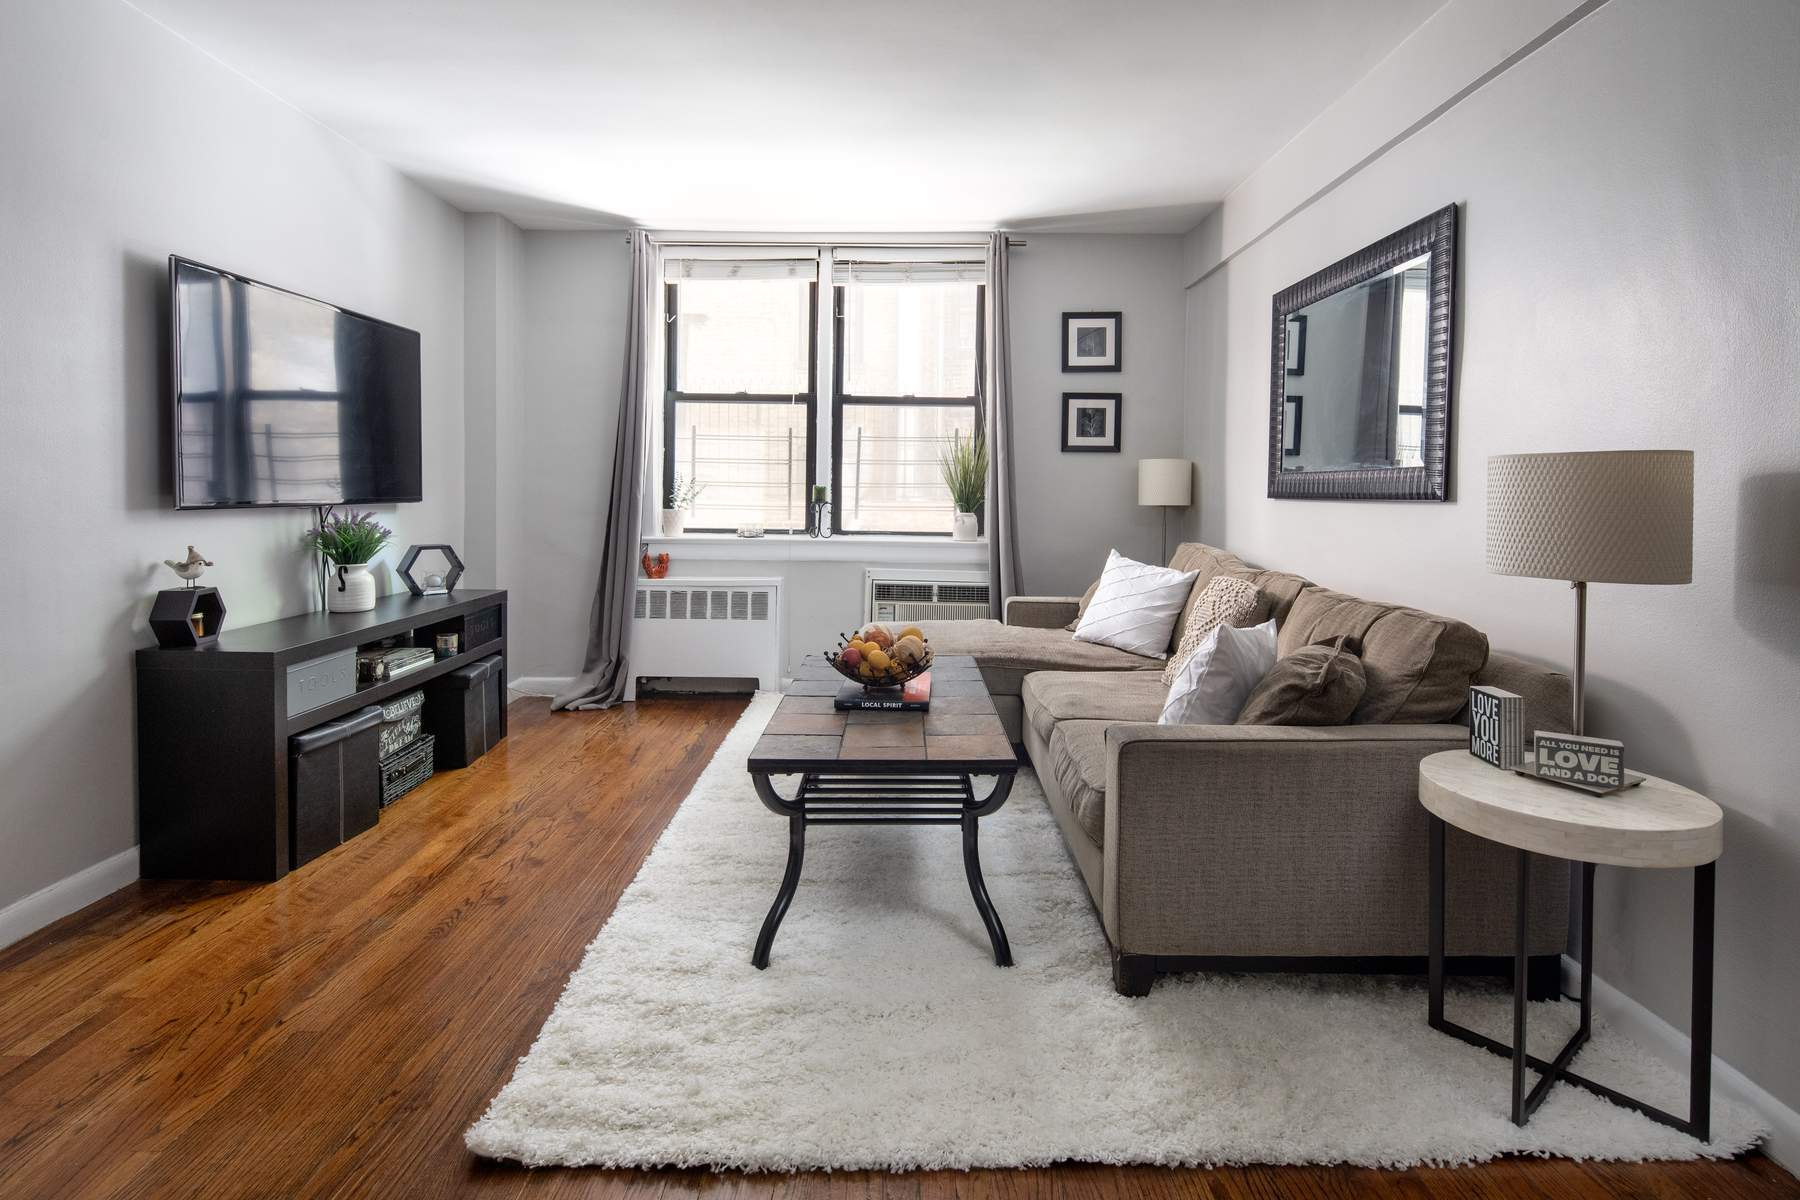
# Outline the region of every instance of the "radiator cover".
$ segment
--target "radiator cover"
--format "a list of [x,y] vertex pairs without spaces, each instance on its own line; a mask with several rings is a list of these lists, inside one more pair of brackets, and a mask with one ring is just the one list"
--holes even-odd
[[779,578],[692,578],[635,581],[628,656],[629,677],[626,699],[635,698],[639,678],[704,679],[754,677],[760,690],[779,690],[784,638],[782,582]]

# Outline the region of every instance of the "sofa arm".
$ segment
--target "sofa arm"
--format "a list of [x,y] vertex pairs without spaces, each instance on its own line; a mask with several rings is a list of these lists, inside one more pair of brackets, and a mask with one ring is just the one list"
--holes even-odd
[[[1126,725],[1108,728],[1102,914],[1112,945],[1122,953],[1275,957],[1423,955],[1426,949],[1427,815],[1417,799],[1417,763],[1431,753],[1467,746],[1468,730],[1457,725],[1362,725],[1326,727]],[[1510,851],[1452,829],[1447,844],[1447,950],[1453,954],[1511,954],[1514,859]],[[1540,857],[1533,879],[1532,953],[1558,953],[1566,947],[1567,870],[1564,864]]]
[[1077,597],[1014,596],[1006,599],[1004,607],[1004,624],[1019,627],[1054,629],[1064,627],[1077,616],[1080,601]]

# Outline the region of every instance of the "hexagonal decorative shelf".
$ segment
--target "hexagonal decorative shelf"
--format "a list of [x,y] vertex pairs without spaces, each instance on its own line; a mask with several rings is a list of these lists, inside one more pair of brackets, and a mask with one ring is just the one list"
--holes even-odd
[[160,646],[166,648],[201,647],[211,645],[217,641],[226,611],[218,590],[212,587],[164,589],[158,592],[149,615],[149,625]]
[[[452,592],[465,567],[452,547],[446,544],[410,545],[398,566],[398,573],[414,596],[442,595]],[[428,558],[423,580],[415,579],[414,570],[422,554],[433,550],[443,559],[443,567],[432,570],[436,560]]]

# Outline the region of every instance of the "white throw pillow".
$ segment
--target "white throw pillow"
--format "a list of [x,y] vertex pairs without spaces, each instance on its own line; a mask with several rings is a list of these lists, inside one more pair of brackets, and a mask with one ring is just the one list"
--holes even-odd
[[1178,672],[1159,719],[1159,724],[1206,725],[1233,725],[1253,689],[1274,666],[1276,661],[1276,621],[1272,619],[1247,630],[1222,624],[1209,633]]
[[1165,658],[1174,628],[1199,572],[1183,572],[1130,560],[1112,549],[1094,595],[1074,632],[1074,639],[1113,647],[1149,657]]

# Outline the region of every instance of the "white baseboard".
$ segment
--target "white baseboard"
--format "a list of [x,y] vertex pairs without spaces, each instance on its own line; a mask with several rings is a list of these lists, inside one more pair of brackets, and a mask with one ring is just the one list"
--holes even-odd
[[508,689],[514,698],[522,696],[543,697],[552,697],[566,690],[574,682],[574,677],[518,677],[508,682]]
[[140,876],[138,847],[134,846],[23,898],[0,910],[0,948],[7,946],[137,880]]
[[[1688,1069],[1691,1044],[1689,1036],[1598,976],[1594,977],[1594,1010],[1605,1022],[1685,1076]],[[1769,1157],[1791,1170],[1800,1170],[1800,1113],[1785,1104],[1717,1055],[1713,1059],[1714,1093],[1751,1108],[1761,1116],[1772,1132],[1764,1148]],[[1579,963],[1565,956],[1562,961],[1563,991],[1570,996],[1580,994]]]

